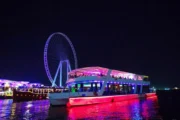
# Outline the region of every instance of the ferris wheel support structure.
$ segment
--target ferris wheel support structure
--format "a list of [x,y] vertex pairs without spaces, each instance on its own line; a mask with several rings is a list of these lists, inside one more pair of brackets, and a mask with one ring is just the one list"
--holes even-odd
[[[56,72],[55,76],[53,80],[52,87],[55,87],[57,85],[55,83],[57,79],[58,73],[60,74],[59,86],[62,86],[62,71],[61,73],[63,66],[62,66],[64,62],[66,65],[66,67],[67,73],[71,71],[71,67],[69,63],[69,60],[63,60],[65,61],[60,61],[59,65]],[[68,79],[68,73],[66,79],[67,81]]]

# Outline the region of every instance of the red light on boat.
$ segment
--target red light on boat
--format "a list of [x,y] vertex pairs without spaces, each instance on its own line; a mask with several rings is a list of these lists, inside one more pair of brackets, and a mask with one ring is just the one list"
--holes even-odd
[[125,95],[109,96],[93,97],[85,97],[73,98],[69,98],[69,101],[68,106],[84,105],[88,105],[92,104],[103,103],[113,102],[124,101],[133,99],[137,99],[139,98],[138,94],[131,94],[129,95]]

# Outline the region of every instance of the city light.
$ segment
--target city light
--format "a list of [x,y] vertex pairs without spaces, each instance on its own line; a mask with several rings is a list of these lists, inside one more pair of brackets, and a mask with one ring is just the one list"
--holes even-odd
[[179,87],[174,87],[175,90],[179,89],[177,88]]
[[164,88],[164,90],[170,90],[170,88]]

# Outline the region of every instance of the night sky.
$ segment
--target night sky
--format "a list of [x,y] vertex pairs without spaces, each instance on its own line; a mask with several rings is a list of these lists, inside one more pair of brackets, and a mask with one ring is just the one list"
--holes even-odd
[[136,3],[132,3],[125,0],[125,1],[117,3],[107,2],[99,2],[91,3],[75,2],[67,3],[60,1],[57,3],[49,1],[39,2],[10,2],[1,4],[0,11],[0,62],[0,78],[16,80],[20,80],[45,83],[50,85],[44,69],[43,54],[45,43],[49,35],[55,32],[64,32],[71,40],[77,53],[79,67],[94,66],[100,66],[149,76],[152,85],[159,87],[169,87],[180,86],[179,71],[179,50],[180,50],[178,41],[180,40],[180,24],[179,3],[164,0],[159,2],[157,1],[148,1]]

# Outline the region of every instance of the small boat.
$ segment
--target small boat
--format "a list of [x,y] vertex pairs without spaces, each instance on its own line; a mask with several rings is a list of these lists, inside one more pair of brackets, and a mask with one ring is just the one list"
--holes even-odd
[[60,88],[55,88],[49,87],[43,86],[45,87],[40,87],[36,88],[38,87],[33,88],[21,89],[14,89],[13,92],[13,97],[12,97],[14,102],[26,101],[37,100],[41,100],[46,99],[48,98],[47,94],[53,92],[59,93],[63,90]]
[[68,73],[68,79],[66,82],[66,89],[64,92],[60,93],[49,93],[49,99],[51,106],[63,105],[70,106],[86,105],[102,103],[109,102],[123,101],[126,100],[142,98],[153,96],[156,94],[154,93],[150,93],[150,88],[149,90],[150,83],[148,80],[148,76],[143,75],[139,75],[131,73],[115,70],[110,69],[101,67],[84,67],[86,68],[81,68],[73,70],[72,71]]

